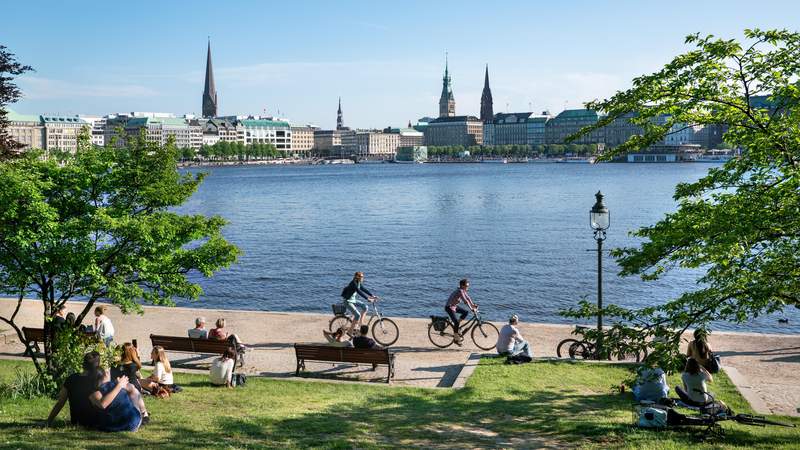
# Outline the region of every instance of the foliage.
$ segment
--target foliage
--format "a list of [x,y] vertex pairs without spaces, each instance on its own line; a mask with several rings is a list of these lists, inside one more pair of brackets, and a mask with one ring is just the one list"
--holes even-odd
[[69,375],[81,372],[84,355],[95,350],[101,355],[101,367],[109,369],[115,365],[120,355],[120,348],[114,344],[107,346],[101,341],[74,328],[66,328],[56,333],[53,343],[53,347],[51,359],[51,364],[54,370],[52,374],[45,374],[53,377],[55,390],[50,392],[53,396]]
[[[0,204],[5,205],[0,211],[0,292],[18,296],[17,308],[10,316],[0,318],[14,328],[22,341],[22,333],[14,321],[24,295],[34,295],[43,302],[44,323],[70,298],[83,299],[87,302],[75,323],[80,323],[97,300],[107,300],[119,306],[123,312],[142,311],[139,304],[173,305],[175,298],[197,299],[202,289],[186,277],[191,271],[210,277],[213,272],[234,262],[239,250],[223,238],[221,231],[226,222],[221,218],[179,214],[171,210],[187,201],[202,181],[204,174],[179,174],[176,168],[177,151],[172,143],[165,146],[147,142],[143,135],[128,140],[126,148],[92,146],[84,134],[75,154],[63,153],[52,157],[29,152],[21,158],[0,164]],[[53,374],[51,342],[46,332],[44,355],[48,373]]]
[[[705,272],[698,280],[698,288],[666,303],[637,310],[608,307],[606,315],[615,316],[622,326],[637,327],[636,340],[641,347],[659,336],[671,345],[654,356],[667,367],[676,367],[677,344],[683,331],[719,320],[742,323],[757,316],[800,305],[800,195],[800,84],[800,34],[781,30],[762,31],[745,29],[746,42],[691,35],[685,40],[696,48],[671,60],[661,71],[633,79],[633,87],[606,100],[587,103],[587,108],[605,111],[609,116],[581,131],[583,135],[633,111],[637,114],[631,119],[645,131],[602,155],[607,159],[659,142],[677,124],[717,127],[726,130],[723,141],[744,150],[742,156],[711,170],[699,181],[677,185],[674,197],[680,207],[653,225],[634,231],[633,235],[644,240],[640,246],[613,250],[623,276],[636,275],[651,281],[676,268],[696,269]],[[585,305],[567,312],[576,317],[588,317],[592,311]],[[656,121],[656,117],[667,117],[666,121]]]
[[0,382],[0,399],[5,399],[16,400],[23,399],[28,400],[44,396],[50,396],[53,391],[53,384],[46,374],[42,376],[36,372],[17,369],[14,374],[11,380],[7,382]]
[[[185,389],[166,401],[144,398],[153,421],[135,433],[99,433],[62,425],[69,420],[66,407],[54,428],[43,428],[35,424],[47,415],[54,402],[43,397],[24,402],[0,399],[3,428],[0,445],[12,448],[40,448],[45,441],[52,448],[101,447],[215,447],[221,442],[236,448],[466,448],[594,447],[599,448],[717,449],[722,448],[793,448],[800,437],[800,429],[762,428],[725,423],[726,437],[714,442],[698,442],[699,431],[646,431],[631,427],[631,395],[612,390],[628,373],[626,366],[548,361],[515,366],[503,365],[504,358],[483,359],[463,389],[426,389],[400,386],[392,387],[359,383],[324,383],[251,377],[244,389],[226,389],[210,386],[206,374],[175,373],[175,381]],[[737,412],[752,412],[723,373],[714,379],[714,392]],[[0,380],[20,362],[0,360]],[[781,419],[800,424],[800,418]]]
[[14,77],[33,70],[30,66],[20,64],[16,59],[14,54],[9,52],[5,46],[0,45],[0,160],[10,157],[14,155],[14,151],[22,147],[21,144],[12,140],[7,130],[9,123],[7,116],[6,106],[17,101],[21,97],[21,93],[17,86],[12,82]]
[[[241,142],[236,142],[220,141],[210,146],[204,146],[198,151],[198,155],[205,159],[224,161],[232,161],[230,160],[243,161],[269,159],[286,156],[286,152],[280,151],[271,143],[263,144],[259,143],[247,145]],[[184,154],[184,159],[194,159],[194,154],[190,155]]]
[[428,153],[429,157],[435,157],[456,158],[465,151],[469,151],[471,157],[494,157],[517,158],[547,156],[561,156],[568,154],[571,156],[583,156],[594,155],[597,151],[597,144],[571,144],[567,145],[559,144],[535,145],[537,146],[527,145],[515,144],[513,145],[495,145],[473,146],[465,147],[461,145],[445,146],[428,146]]

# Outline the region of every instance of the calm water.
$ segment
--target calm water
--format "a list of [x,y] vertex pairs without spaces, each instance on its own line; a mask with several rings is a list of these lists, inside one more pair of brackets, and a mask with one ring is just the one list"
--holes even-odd
[[[560,309],[574,305],[583,294],[596,299],[596,257],[588,213],[600,188],[612,213],[606,248],[635,244],[628,231],[651,223],[677,207],[672,199],[675,183],[699,179],[710,166],[701,164],[453,164],[213,168],[195,196],[181,210],[185,212],[222,215],[230,222],[223,234],[245,252],[236,265],[208,280],[199,280],[205,291],[199,307],[328,313],[355,270],[366,272],[366,286],[385,299],[384,308],[387,315],[421,317],[442,313],[442,305],[461,277],[471,278],[471,294],[490,319],[502,320],[517,312],[524,321],[567,322],[557,314]],[[604,300],[626,306],[642,306],[663,302],[694,286],[696,272],[674,272],[658,281],[646,283],[637,278],[619,278],[612,257],[604,257]],[[788,325],[776,323],[779,316],[764,316],[742,327],[720,324],[718,328],[776,332],[800,332],[800,313],[787,310]]]

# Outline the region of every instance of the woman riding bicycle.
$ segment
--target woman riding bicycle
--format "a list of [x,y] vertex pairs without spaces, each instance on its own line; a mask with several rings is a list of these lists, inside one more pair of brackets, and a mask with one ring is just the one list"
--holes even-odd
[[342,296],[346,307],[353,315],[348,334],[352,335],[357,322],[359,328],[363,323],[363,317],[367,310],[367,305],[356,297],[361,296],[366,300],[371,302],[380,299],[363,286],[364,272],[356,272],[351,282],[346,286],[342,292]]

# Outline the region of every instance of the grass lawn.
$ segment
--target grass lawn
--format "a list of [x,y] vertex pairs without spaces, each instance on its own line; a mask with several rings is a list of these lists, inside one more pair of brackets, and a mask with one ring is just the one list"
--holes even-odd
[[[432,447],[455,448],[480,447],[571,447],[676,449],[681,448],[800,448],[800,430],[776,427],[758,428],[725,422],[726,436],[713,442],[700,443],[698,431],[649,431],[632,428],[631,394],[618,394],[611,388],[627,376],[627,369],[619,366],[558,362],[541,362],[517,366],[505,366],[500,359],[484,359],[463,390],[410,388],[373,385],[250,378],[246,387],[229,390],[210,386],[204,376],[175,373],[176,382],[185,387],[185,391],[165,400],[147,399],[153,422],[136,433],[97,433],[68,426],[68,406],[62,411],[57,427],[48,430],[41,425],[53,403],[52,399],[18,400],[0,399],[0,447],[25,448],[102,448],[131,446],[172,448],[199,447],[258,447],[309,448]],[[747,406],[724,375],[718,376],[712,389],[737,412],[749,412]],[[32,370],[26,362],[0,361],[0,381],[9,379],[16,370]],[[799,424],[799,419],[779,418]]]

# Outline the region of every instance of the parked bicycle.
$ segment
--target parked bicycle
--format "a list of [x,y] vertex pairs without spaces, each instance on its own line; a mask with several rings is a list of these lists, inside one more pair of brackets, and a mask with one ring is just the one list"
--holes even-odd
[[[561,341],[557,347],[557,356],[560,358],[568,356],[572,359],[601,359],[594,342],[583,339],[568,338]],[[639,350],[622,343],[610,351],[604,352],[605,359],[610,360],[614,354],[619,361],[627,361],[640,362],[644,360],[648,354],[647,349]],[[581,331],[586,329],[586,327],[577,326],[572,334],[580,334]]]
[[[371,332],[374,340],[383,347],[387,347],[392,345],[399,339],[399,329],[396,323],[391,319],[381,316],[377,304],[377,300],[368,303],[367,311],[364,314],[369,314],[369,318],[364,325],[371,326]],[[344,303],[332,304],[333,316],[329,323],[329,330],[333,332],[342,327],[346,329],[350,327],[353,319],[351,315],[348,311]]]
[[[461,339],[469,333],[474,344],[479,348],[483,350],[492,350],[496,345],[499,335],[499,331],[495,325],[487,321],[483,321],[477,309],[473,314],[472,318],[460,325],[458,334]],[[440,348],[446,348],[452,345],[456,340],[456,333],[452,322],[449,317],[437,316],[430,316],[432,320],[428,327],[428,337],[432,344]]]

